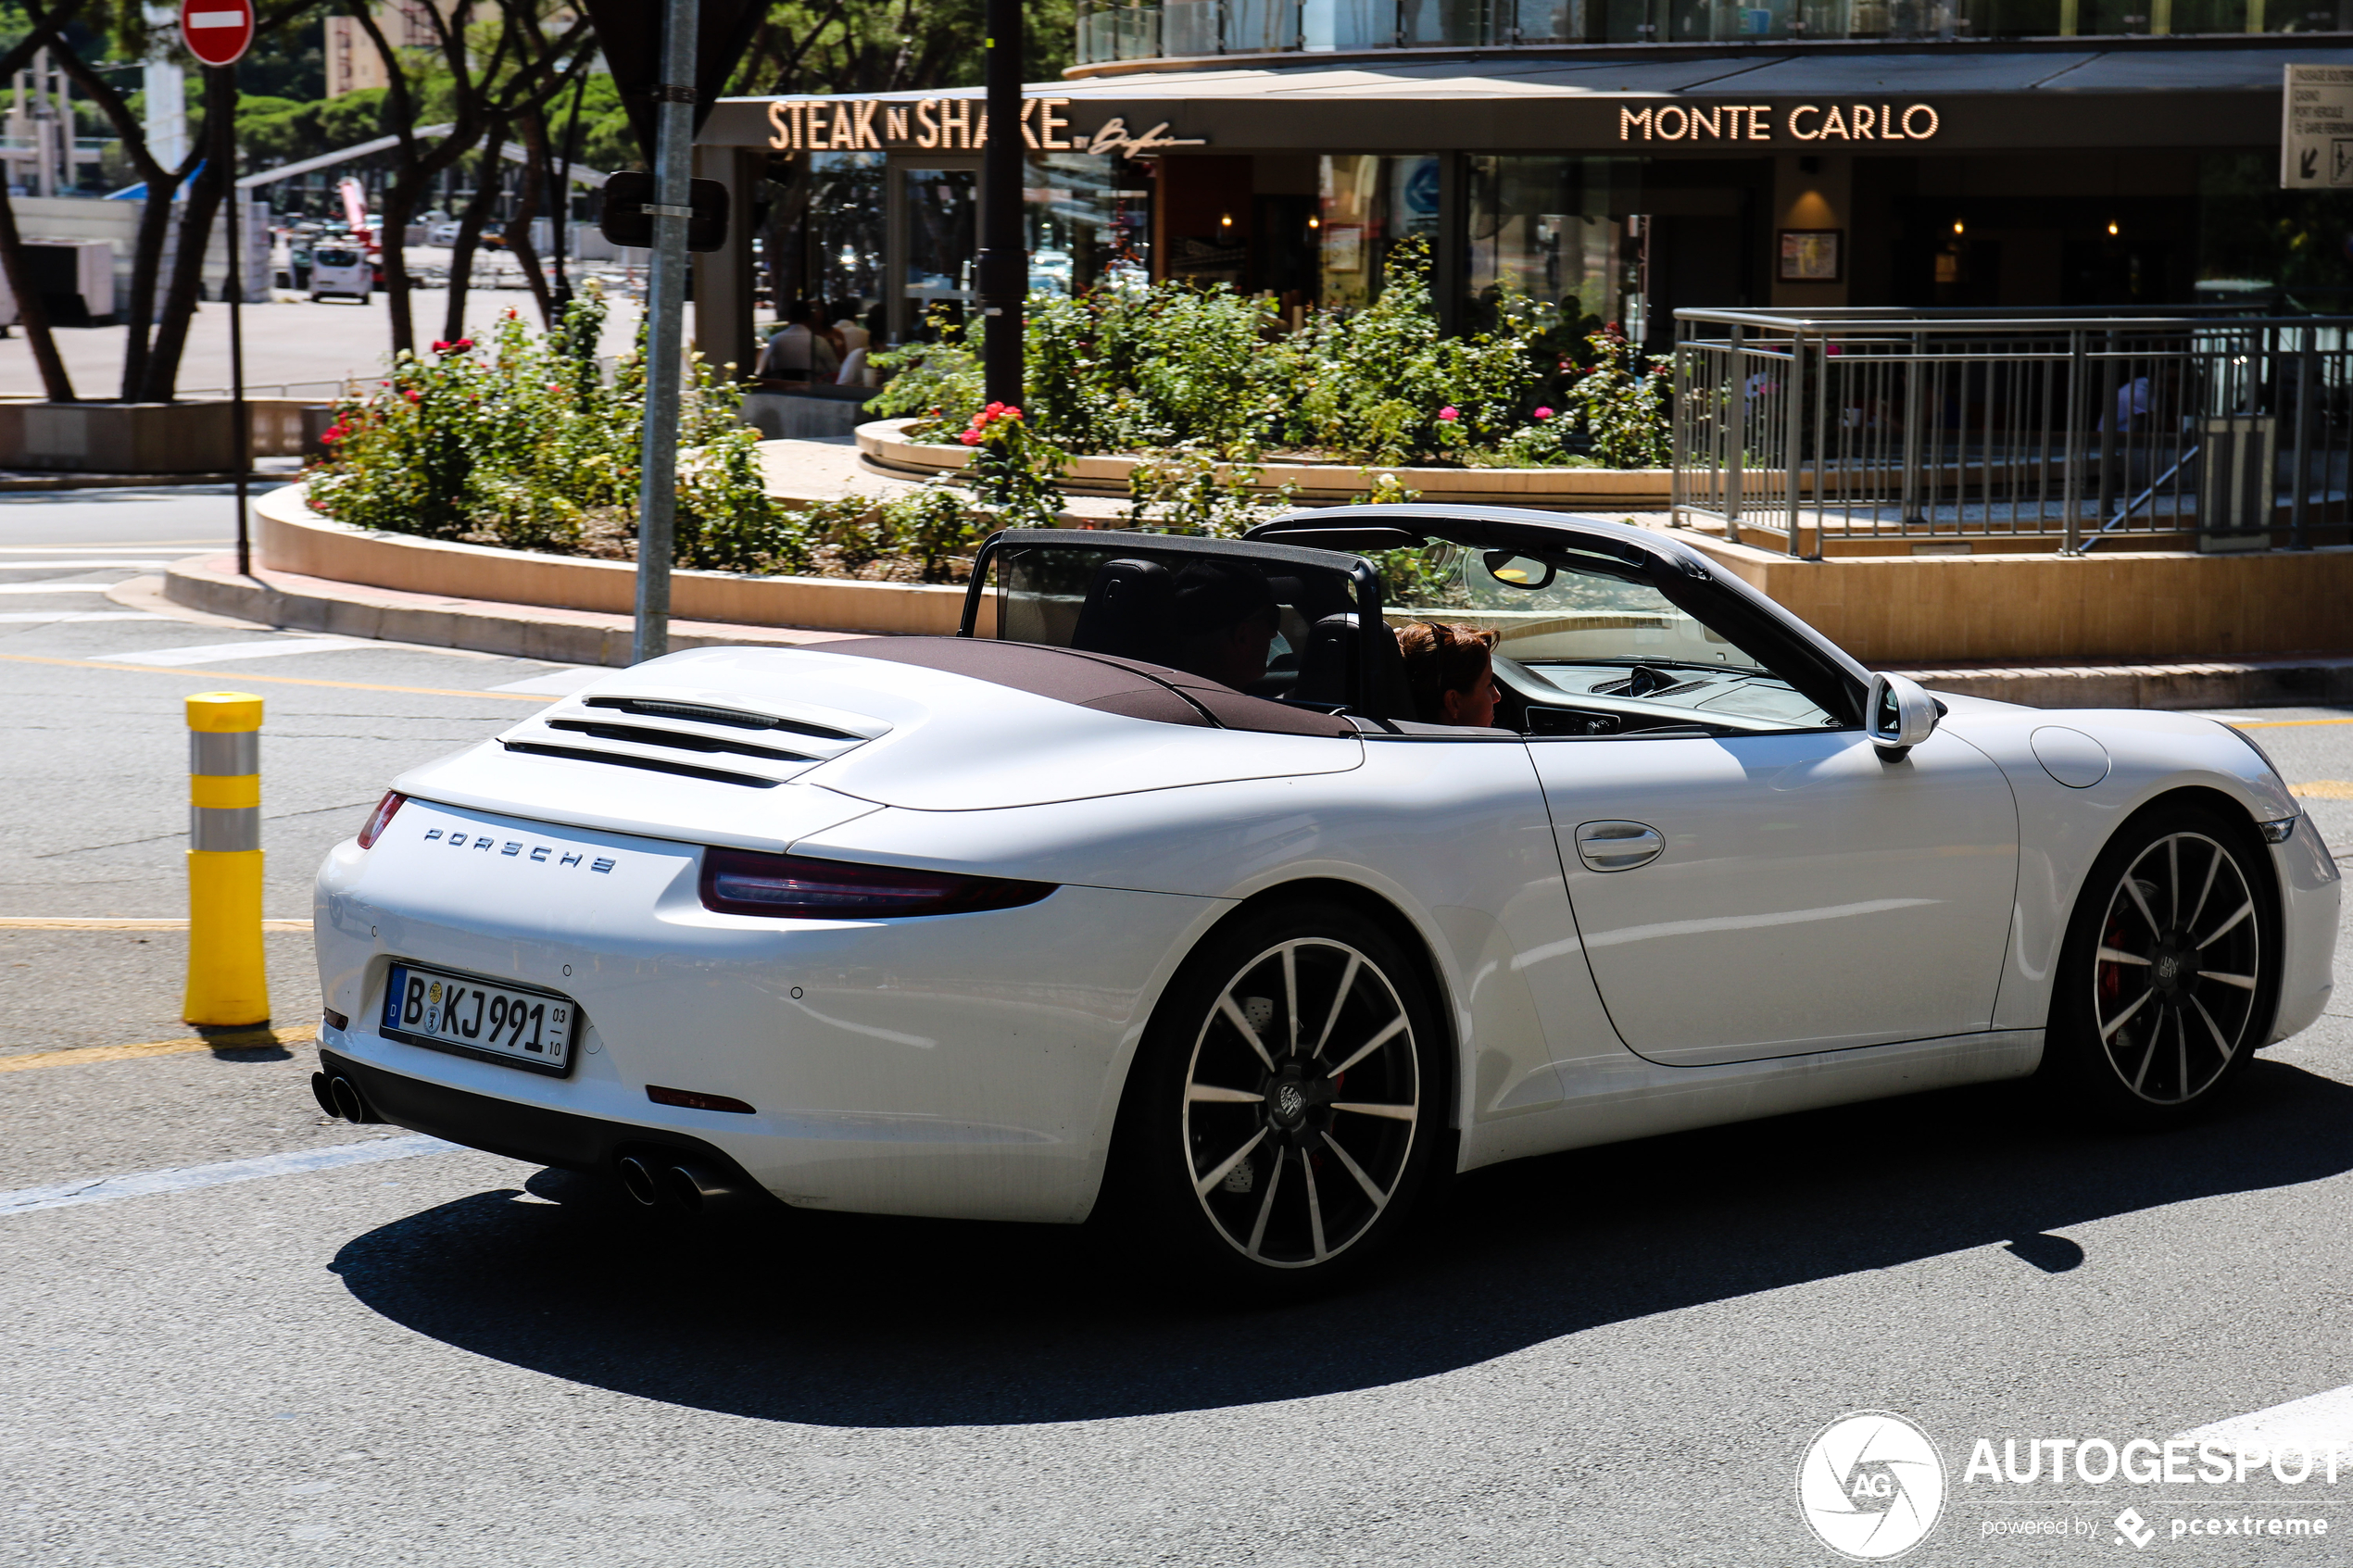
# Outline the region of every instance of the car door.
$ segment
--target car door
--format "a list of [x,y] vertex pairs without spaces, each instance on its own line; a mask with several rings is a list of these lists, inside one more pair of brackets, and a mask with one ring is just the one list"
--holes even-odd
[[1556,533],[1517,535],[1526,550],[1458,548],[1444,558],[1445,580],[1426,586],[1426,618],[1466,621],[1494,632],[1505,722],[1528,734],[1591,973],[1621,1042],[1648,1060],[1675,1065],[1725,1062],[1982,1031],[1990,1028],[2016,885],[2017,812],[2004,774],[1959,736],[1938,733],[1901,756],[1881,752],[1860,729],[1860,686],[1850,669],[1764,601],[1680,556]]
[[1958,737],[1937,734],[1899,759],[1887,759],[1856,729],[1765,734],[1530,740],[1583,945],[1599,992],[1622,1042],[1646,1059],[1679,1065],[1722,1062],[1981,1031],[1990,1027],[2016,881],[2016,817],[2006,781],[1992,761]]

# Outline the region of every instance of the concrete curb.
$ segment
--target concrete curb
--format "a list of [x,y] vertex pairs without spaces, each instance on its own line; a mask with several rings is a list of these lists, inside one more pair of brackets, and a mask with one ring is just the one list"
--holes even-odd
[[[557,609],[370,587],[262,569],[246,577],[236,574],[233,555],[216,555],[177,562],[162,577],[162,595],[174,605],[279,628],[477,651],[570,664],[623,667],[630,664],[634,626],[630,616],[593,611]],[[732,625],[673,620],[669,642],[673,651],[709,646],[782,646],[812,645],[867,633]]]
[[[591,666],[628,665],[634,627],[629,616],[508,604],[374,588],[264,569],[246,578],[235,574],[233,556],[217,555],[175,563],[161,579],[162,597],[178,606],[249,623]],[[1899,668],[1933,690],[2045,708],[2112,708],[2166,709],[2353,705],[2353,658],[2317,657],[2246,662],[2146,665]],[[673,621],[672,647],[809,646],[866,633]]]

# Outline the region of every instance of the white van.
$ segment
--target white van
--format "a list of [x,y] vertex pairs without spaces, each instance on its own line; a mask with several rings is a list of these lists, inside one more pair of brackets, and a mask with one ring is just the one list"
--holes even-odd
[[363,249],[345,240],[320,243],[313,248],[308,295],[314,304],[333,295],[352,298],[365,304],[371,299],[372,269]]

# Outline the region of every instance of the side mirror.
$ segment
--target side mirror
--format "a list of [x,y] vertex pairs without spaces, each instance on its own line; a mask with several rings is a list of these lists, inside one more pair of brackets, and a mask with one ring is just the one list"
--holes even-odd
[[1892,759],[1928,739],[1935,730],[1942,709],[1933,697],[1914,681],[1898,674],[1880,673],[1873,675],[1867,699],[1865,731],[1873,745]]

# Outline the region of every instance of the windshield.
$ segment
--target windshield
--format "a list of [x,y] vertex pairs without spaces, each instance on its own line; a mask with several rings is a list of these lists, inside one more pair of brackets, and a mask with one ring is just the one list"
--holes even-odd
[[[1647,571],[1610,557],[1569,549],[1526,557],[1504,550],[1483,551],[1442,542],[1381,558],[1391,626],[1416,620],[1451,622],[1497,633],[1495,669],[1504,690],[1504,712],[1518,707],[1566,708],[1639,720],[1643,716],[1724,719],[1742,728],[1808,728],[1832,724],[1831,717],[1775,671],[1721,633],[1673,603],[1652,583]],[[1626,733],[1628,725],[1577,733]]]

